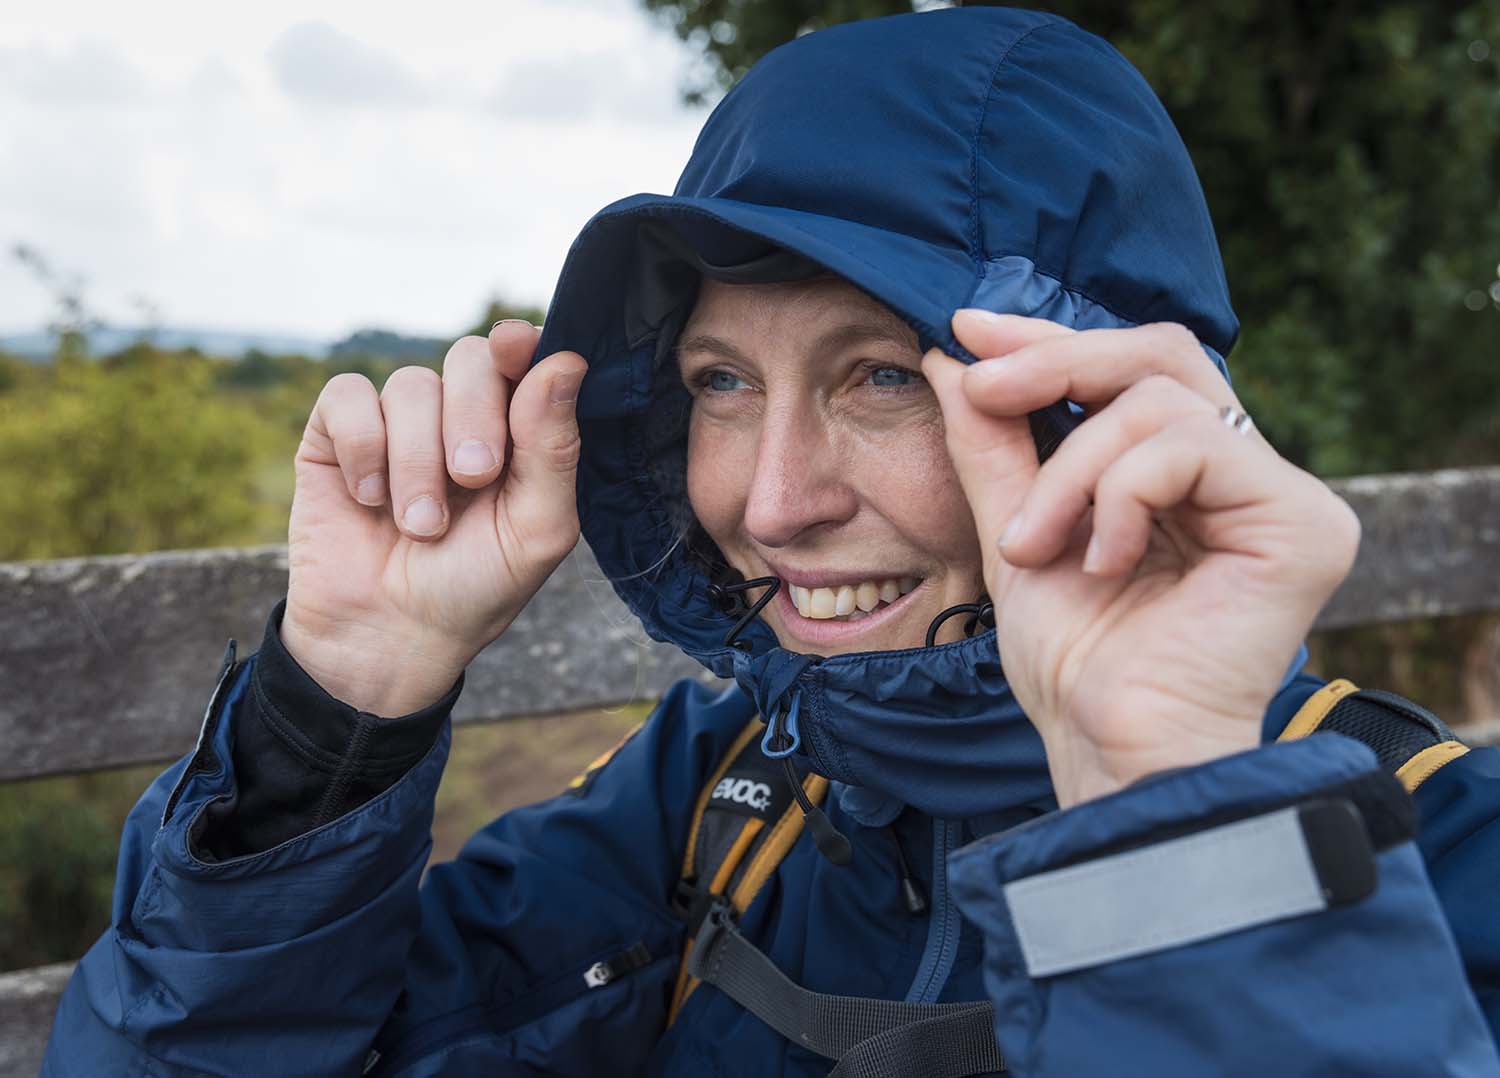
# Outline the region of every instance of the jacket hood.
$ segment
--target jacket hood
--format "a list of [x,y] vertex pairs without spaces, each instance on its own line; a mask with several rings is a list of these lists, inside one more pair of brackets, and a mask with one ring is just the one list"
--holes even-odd
[[[1186,150],[1150,86],[1111,45],[1055,16],[1013,9],[956,7],[839,25],[798,38],[770,52],[725,96],[706,121],[673,195],[639,194],[611,203],[590,219],[568,253],[535,355],[570,348],[590,363],[577,406],[583,444],[577,491],[582,530],[606,576],[652,637],[676,644],[721,677],[735,677],[767,719],[778,716],[815,769],[847,787],[842,803],[880,814],[903,802],[942,817],[967,817],[1048,799],[1050,787],[1039,740],[1009,692],[991,631],[939,647],[818,658],[781,649],[765,622],[751,621],[735,649],[724,642],[736,619],[709,600],[709,576],[680,542],[689,517],[683,478],[688,400],[669,353],[704,276],[731,281],[785,280],[831,269],[882,302],[912,325],[921,345],[973,362],[950,334],[950,314],[962,305],[1043,317],[1080,329],[1171,320],[1190,327],[1220,371],[1238,332],[1207,207]],[[1076,421],[1077,407],[1060,404],[1038,418],[1059,434]],[[1304,647],[1288,672],[1288,681],[1307,659]]]

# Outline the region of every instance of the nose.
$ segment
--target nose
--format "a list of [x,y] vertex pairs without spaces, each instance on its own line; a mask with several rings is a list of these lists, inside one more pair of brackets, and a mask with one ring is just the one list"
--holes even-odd
[[816,527],[841,524],[853,517],[859,502],[850,481],[845,454],[840,452],[832,431],[811,401],[801,400],[768,408],[761,428],[752,478],[744,511],[744,528],[755,541],[771,548],[785,547]]

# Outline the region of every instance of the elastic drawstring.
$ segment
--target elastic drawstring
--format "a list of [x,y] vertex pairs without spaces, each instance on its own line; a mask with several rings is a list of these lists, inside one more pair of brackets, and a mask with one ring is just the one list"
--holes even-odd
[[[747,581],[720,583],[710,583],[707,588],[707,595],[711,604],[722,613],[731,614],[737,612],[737,608],[744,608],[742,615],[723,639],[724,646],[734,647],[742,651],[749,651],[750,643],[738,639],[742,632],[774,597],[782,583],[779,577],[768,576]],[[752,604],[746,603],[742,593],[753,587],[766,587],[768,591]]]
[[931,622],[926,634],[925,643],[927,647],[934,647],[937,634],[942,624],[951,617],[966,613],[974,616],[964,625],[965,637],[973,636],[978,626],[982,624],[986,628],[993,628],[995,624],[993,603],[986,597],[982,597],[978,602],[959,604],[941,611]]
[[852,846],[847,837],[835,828],[825,813],[808,798],[801,779],[790,758],[800,746],[800,733],[797,722],[802,694],[794,687],[790,693],[790,703],[783,709],[778,709],[768,725],[761,744],[763,754],[772,759],[780,760],[788,783],[803,815],[804,824],[812,835],[819,852],[834,865],[844,867],[852,862]]
[[[787,669],[785,687],[771,690],[778,693],[765,702],[758,692],[754,693],[763,715],[770,714],[761,745],[762,751],[768,758],[780,760],[808,830],[821,854],[832,864],[842,867],[852,862],[852,846],[846,836],[837,830],[823,811],[808,798],[790,758],[801,745],[798,724],[801,695],[794,682],[802,667]],[[748,581],[713,582],[708,586],[708,598],[715,608],[726,614],[734,614],[747,605],[743,593],[749,588],[766,587],[766,592],[743,612],[724,639],[724,645],[737,648],[736,677],[745,687],[745,680],[741,675],[741,663],[749,663],[750,645],[739,638],[740,634],[776,594],[782,583],[780,577],[770,576]],[[813,661],[808,657],[798,657],[797,661],[803,664]]]
[[896,821],[892,821],[886,828],[890,835],[894,844],[900,869],[900,887],[904,903],[911,916],[919,916],[927,912],[928,904],[919,886],[910,870],[896,825]]

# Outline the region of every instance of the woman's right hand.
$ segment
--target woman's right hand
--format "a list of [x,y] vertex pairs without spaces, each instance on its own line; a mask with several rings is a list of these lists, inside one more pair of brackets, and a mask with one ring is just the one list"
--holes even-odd
[[575,544],[579,533],[574,491],[579,448],[575,398],[587,364],[576,352],[557,352],[528,370],[541,331],[523,321],[510,320],[495,324],[488,337],[466,336],[449,348],[441,376],[426,367],[408,366],[393,372],[380,392],[361,374],[343,373],[327,381],[308,420],[295,460],[296,484],[289,525],[289,592],[280,638],[290,654],[331,695],[360,710],[390,718],[420,709],[440,699],[476,654],[503,632]]

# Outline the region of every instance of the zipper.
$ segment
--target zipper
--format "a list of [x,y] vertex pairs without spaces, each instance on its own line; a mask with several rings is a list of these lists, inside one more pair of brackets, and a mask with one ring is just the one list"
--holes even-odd
[[446,1043],[454,1042],[482,1029],[500,1038],[518,1028],[591,992],[608,985],[659,960],[644,939],[581,969],[577,968],[525,991],[514,999],[497,1007],[478,1005],[436,1018],[423,1024],[384,1048],[371,1047],[362,1074],[370,1074],[380,1065],[381,1073],[394,1075]]
[[956,958],[960,924],[958,912],[949,892],[947,876],[947,859],[955,845],[960,824],[956,821],[933,819],[933,867],[930,903],[931,915],[927,940],[917,973],[905,999],[909,1003],[934,1003],[947,982]]
[[651,959],[651,953],[643,941],[638,941],[629,948],[609,959],[594,963],[583,974],[584,985],[589,989],[604,987],[619,977],[648,965]]

